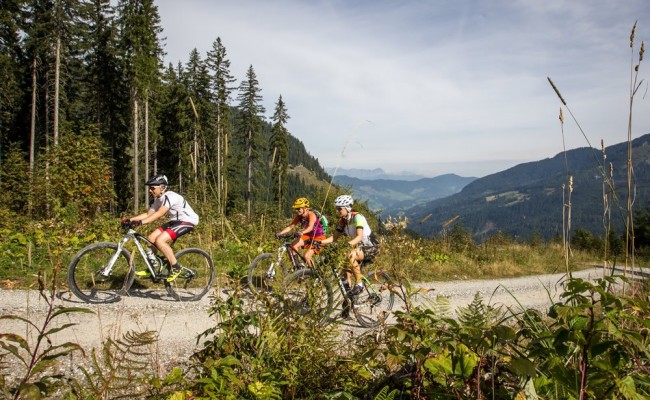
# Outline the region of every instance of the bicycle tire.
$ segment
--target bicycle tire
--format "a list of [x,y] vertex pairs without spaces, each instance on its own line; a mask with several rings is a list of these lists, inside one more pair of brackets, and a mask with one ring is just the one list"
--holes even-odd
[[[215,273],[212,259],[208,253],[198,248],[187,248],[178,252],[175,256],[179,264],[185,268],[177,278],[171,282],[164,281],[166,290],[170,296],[179,301],[198,301],[208,292],[212,285]],[[186,270],[191,270],[193,274]]]
[[118,244],[109,242],[99,242],[85,247],[75,255],[67,271],[67,279],[70,290],[80,299],[89,303],[112,303],[120,300],[122,295],[126,295],[134,280],[134,271],[130,263],[130,255],[127,250],[122,249],[113,267],[111,274],[107,278],[98,274],[118,249]]
[[249,266],[247,274],[248,286],[253,294],[257,294],[279,292],[283,285],[289,269],[285,263],[276,259],[276,255],[271,253],[263,253],[256,257]]
[[328,317],[331,312],[334,301],[331,282],[324,277],[318,271],[311,269],[302,269],[288,275],[284,283],[284,297],[289,313],[294,316],[307,317],[314,319],[317,322],[323,322],[328,320]]
[[[389,316],[394,304],[395,298],[394,288],[395,284],[388,274],[382,271],[373,271],[366,276],[365,287],[361,294],[353,298],[352,309],[359,324],[364,327],[369,328],[373,328],[382,324]],[[370,284],[371,288],[366,287]]]

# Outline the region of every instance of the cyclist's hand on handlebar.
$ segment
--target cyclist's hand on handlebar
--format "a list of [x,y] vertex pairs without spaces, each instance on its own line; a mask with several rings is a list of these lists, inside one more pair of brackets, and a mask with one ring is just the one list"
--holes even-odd
[[131,228],[135,228],[142,225],[142,221],[140,220],[131,220],[130,222],[130,226]]
[[279,239],[283,236],[279,233],[281,232],[275,232],[274,236],[275,236],[276,239]]
[[130,220],[125,218],[124,217],[121,221],[121,226],[123,229],[127,229],[130,228]]

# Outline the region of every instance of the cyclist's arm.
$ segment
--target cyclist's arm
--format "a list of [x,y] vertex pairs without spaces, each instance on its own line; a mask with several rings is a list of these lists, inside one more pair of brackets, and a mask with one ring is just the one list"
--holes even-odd
[[[141,220],[147,217],[149,214],[150,213],[146,212],[130,218],[130,220]],[[150,209],[149,211],[151,211]]]
[[304,235],[312,232],[314,229],[315,223],[316,225],[317,218],[315,213],[309,210],[309,214],[308,219],[309,219],[308,226],[302,231],[302,235]]
[[355,246],[363,241],[363,227],[361,226],[357,226],[356,229],[356,236],[349,241],[348,240],[348,244],[351,246]]
[[280,236],[281,236],[291,231],[291,230],[297,225],[292,223],[292,224],[286,227],[280,231],[277,232],[277,235]]
[[140,219],[142,223],[142,224],[146,224],[150,222],[152,222],[158,219],[164,215],[169,209],[169,207],[163,206],[162,206],[157,210],[150,209],[147,213],[142,215],[146,215],[144,218]]
[[333,235],[326,238],[319,242],[323,245],[331,243],[338,239],[338,238],[341,234],[340,232],[336,231],[334,231]]

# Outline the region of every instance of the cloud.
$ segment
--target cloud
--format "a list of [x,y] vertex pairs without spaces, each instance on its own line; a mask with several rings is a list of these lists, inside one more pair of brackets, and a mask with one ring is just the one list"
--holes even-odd
[[[465,170],[468,175],[479,176],[495,172],[504,165],[550,157],[562,150],[561,131],[557,116],[561,105],[545,78],[552,78],[595,145],[603,136],[610,145],[626,140],[631,53],[628,36],[635,20],[641,21],[637,29],[637,41],[649,38],[650,4],[645,0],[611,1],[455,1],[310,1],[251,1],[165,0],[157,2],[167,42],[168,61],[184,61],[195,46],[204,55],[219,36],[231,61],[231,73],[241,80],[249,65],[253,65],[261,87],[268,116],[281,94],[290,114],[288,128],[324,166],[340,166],[344,168],[382,168],[395,171],[411,170],[433,176],[446,166]],[[636,137],[650,131],[650,114],[646,100],[638,96],[634,116]],[[587,145],[575,123],[567,122],[565,129],[569,149]]]

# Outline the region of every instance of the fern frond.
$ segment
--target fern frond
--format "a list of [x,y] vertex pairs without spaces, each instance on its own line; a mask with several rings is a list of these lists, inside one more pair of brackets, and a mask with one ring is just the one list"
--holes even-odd
[[129,331],[121,338],[116,340],[110,339],[104,343],[100,353],[93,349],[91,356],[91,369],[80,367],[86,381],[79,384],[73,385],[73,390],[84,392],[79,394],[84,394],[89,397],[118,399],[123,398],[134,398],[143,397],[146,393],[147,383],[151,378],[151,371],[154,370],[151,361],[151,345],[156,342],[158,333],[154,331],[136,332]]
[[474,297],[473,301],[466,307],[459,307],[456,311],[459,321],[465,328],[476,328],[480,329],[486,326],[488,319],[488,308],[484,302],[482,297],[478,291]]

